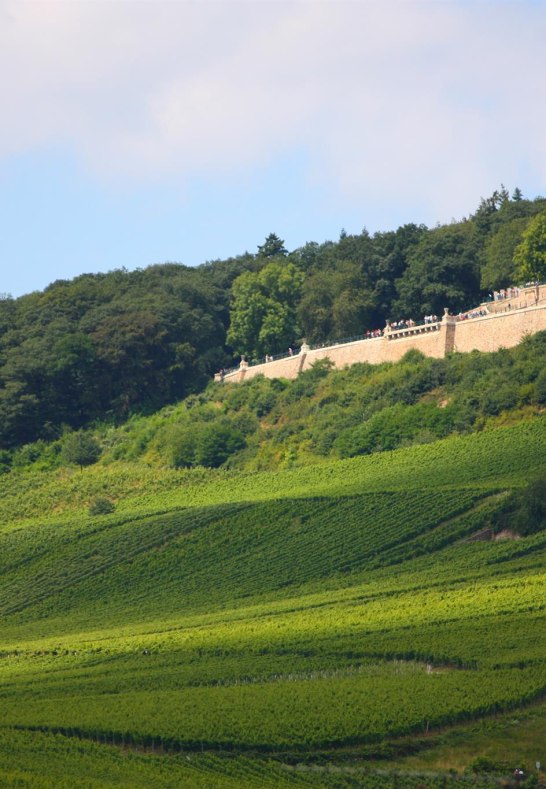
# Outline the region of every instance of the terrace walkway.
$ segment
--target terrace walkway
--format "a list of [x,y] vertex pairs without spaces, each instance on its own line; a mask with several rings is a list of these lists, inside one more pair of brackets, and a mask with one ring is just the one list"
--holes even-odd
[[539,288],[539,300],[536,302],[536,288],[531,286],[519,289],[517,294],[507,298],[484,302],[473,310],[452,317],[445,308],[442,320],[430,315],[424,321],[387,324],[383,330],[369,331],[362,335],[342,339],[334,343],[311,346],[304,342],[300,348],[293,348],[285,354],[268,357],[268,361],[249,362],[242,358],[240,366],[215,374],[215,382],[239,382],[260,375],[270,378],[282,377],[292,379],[320,359],[329,358],[336,368],[358,363],[377,364],[398,361],[408,350],[417,349],[425,355],[440,358],[453,351],[468,352],[472,350],[492,351],[517,345],[525,335],[546,330],[546,283]]

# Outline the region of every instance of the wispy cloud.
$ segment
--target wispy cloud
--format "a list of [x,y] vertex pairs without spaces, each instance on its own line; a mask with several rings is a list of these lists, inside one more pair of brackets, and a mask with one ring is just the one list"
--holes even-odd
[[296,149],[305,150],[310,182],[328,183],[333,192],[356,199],[395,199],[438,206],[438,214],[468,210],[468,194],[480,194],[504,180],[514,185],[522,173],[533,173],[537,182],[546,182],[546,80],[546,4],[526,2],[353,1],[269,0],[209,2],[79,2],[0,0],[0,101],[4,111],[0,132],[0,157],[48,146],[68,146],[98,178],[147,180],[174,174],[182,180],[200,174],[242,173],[255,166],[265,166]]

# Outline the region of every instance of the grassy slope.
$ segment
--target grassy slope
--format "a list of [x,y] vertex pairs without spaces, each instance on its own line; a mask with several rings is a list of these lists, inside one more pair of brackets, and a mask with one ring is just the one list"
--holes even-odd
[[[172,472],[113,465],[72,475],[10,474],[1,503],[0,562],[2,721],[0,736],[0,774],[5,782],[27,779],[29,785],[43,786],[65,763],[66,775],[78,775],[72,738],[47,733],[56,729],[84,738],[85,763],[94,766],[97,786],[113,783],[168,785],[274,785],[295,780],[349,785],[355,774],[295,771],[267,762],[268,756],[224,760],[201,753],[201,749],[255,749],[299,752],[298,762],[335,745],[335,762],[356,745],[372,754],[410,732],[414,738],[472,716],[482,717],[540,697],[546,688],[546,624],[544,612],[545,533],[507,543],[467,543],[463,539],[484,525],[506,488],[524,483],[531,456],[535,469],[546,460],[546,422],[542,419],[509,428],[364,458],[274,474]],[[179,757],[126,753],[86,739],[123,743],[130,737],[149,746],[183,747],[201,765],[195,768]],[[102,487],[119,498],[116,514],[91,520],[82,505]],[[466,764],[469,756],[444,758],[458,743],[435,740],[437,751],[410,766]],[[359,762],[356,766],[359,784],[380,785],[380,778]],[[473,756],[492,745],[479,732],[465,731],[475,745]],[[545,734],[544,716],[534,716],[531,739]],[[427,660],[436,667],[431,675],[424,669]],[[528,758],[532,745],[518,755]]]
[[105,466],[92,466],[82,471],[62,469],[55,472],[15,471],[2,477],[2,497],[0,501],[0,528],[11,528],[15,522],[30,520],[60,522],[67,513],[72,523],[74,516],[81,517],[85,507],[96,494],[107,494],[117,501],[117,511],[139,515],[169,511],[176,507],[191,507],[225,503],[327,495],[352,494],[364,491],[415,490],[449,486],[477,485],[485,488],[522,485],[527,481],[530,469],[539,469],[546,450],[544,416],[505,428],[462,436],[454,436],[429,444],[340,461],[330,461],[320,465],[269,472],[246,473],[241,471],[211,470],[175,470],[135,463],[115,463]]

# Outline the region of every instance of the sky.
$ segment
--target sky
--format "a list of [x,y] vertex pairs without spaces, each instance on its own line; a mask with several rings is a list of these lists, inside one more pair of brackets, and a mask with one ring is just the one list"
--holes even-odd
[[172,262],[194,265],[255,250],[274,231],[291,251],[310,241],[337,240],[342,229],[352,233],[392,230],[408,221],[432,226],[470,215],[501,183],[532,198],[546,193],[546,0],[198,0],[0,0],[0,294],[22,295],[78,274]]

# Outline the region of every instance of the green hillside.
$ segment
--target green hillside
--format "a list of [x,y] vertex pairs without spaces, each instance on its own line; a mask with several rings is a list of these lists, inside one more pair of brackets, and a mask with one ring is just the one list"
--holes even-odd
[[[91,445],[83,464],[99,461],[105,484],[98,492],[116,498],[119,485],[111,477],[108,468],[112,463],[121,475],[120,462],[128,462],[126,477],[119,490],[136,483],[132,464],[141,463],[142,482],[146,481],[146,489],[161,484],[150,469],[161,470],[162,481],[164,467],[189,470],[182,478],[178,472],[172,476],[192,488],[198,480],[211,478],[202,468],[220,468],[223,475],[243,471],[282,470],[435,442],[446,437],[485,431],[542,415],[546,402],[546,331],[526,337],[518,347],[490,353],[454,353],[443,359],[428,358],[413,349],[398,362],[377,365],[359,364],[336,371],[325,359],[292,381],[258,377],[236,386],[211,384],[203,391],[147,416],[134,416],[119,427],[103,421],[87,432],[66,429],[62,437],[48,442],[40,440],[0,454],[0,474],[14,473],[16,482],[3,481],[7,489],[42,486],[45,476],[28,476],[28,471],[54,471],[58,478],[79,462],[73,451],[81,442]],[[63,478],[62,493],[59,497],[58,510],[65,507],[67,488],[77,483]],[[28,506],[26,500],[17,504],[18,515]],[[44,501],[46,511],[53,502]]]
[[[518,189],[512,195],[503,187],[482,201],[474,213],[458,222],[432,228],[410,223],[381,233],[340,234],[338,241],[312,242],[289,252],[281,239],[272,232],[254,254],[247,252],[233,258],[208,262],[194,268],[173,262],[135,270],[117,269],[104,274],[84,274],[70,281],[58,279],[43,290],[16,298],[0,293],[0,466],[6,453],[38,440],[48,442],[62,437],[67,428],[75,430],[102,422],[119,426],[135,415],[150,414],[193,393],[199,394],[216,371],[238,362],[240,353],[261,360],[265,354],[282,354],[305,338],[313,344],[335,341],[385,327],[385,321],[421,320],[424,315],[471,309],[495,290],[543,277],[542,268],[527,270],[516,253],[536,219],[543,222],[546,198],[524,199]],[[200,452],[198,462],[207,465],[207,451]]]
[[[546,419],[537,415],[506,426],[374,454],[271,472],[251,472],[238,469],[172,469],[141,460],[104,462],[82,469],[22,467],[4,475],[0,508],[0,697],[0,784],[8,786],[409,786],[496,786],[520,764],[530,774],[536,760],[546,763],[546,641],[545,588],[546,524],[540,503],[544,482],[530,484],[546,462]],[[90,516],[88,502],[101,493],[116,499],[114,513]],[[507,519],[518,528],[506,532]]]

